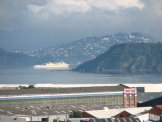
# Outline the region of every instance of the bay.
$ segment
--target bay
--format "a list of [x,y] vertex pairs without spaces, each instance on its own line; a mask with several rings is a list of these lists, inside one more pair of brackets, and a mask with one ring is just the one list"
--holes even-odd
[[162,83],[162,74],[137,74],[133,75],[127,74],[112,74],[114,75],[106,74],[86,73],[82,73],[71,71],[58,71],[52,70],[38,69],[34,69],[31,67],[29,68],[0,68],[0,84],[36,84],[43,83],[62,84],[98,84],[105,83],[109,84],[113,83],[117,84],[120,83],[124,84],[125,83]]

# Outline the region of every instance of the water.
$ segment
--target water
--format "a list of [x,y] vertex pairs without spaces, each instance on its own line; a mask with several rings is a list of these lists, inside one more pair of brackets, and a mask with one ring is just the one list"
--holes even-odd
[[138,75],[115,75],[105,74],[87,73],[81,73],[70,71],[60,71],[48,70],[44,70],[29,68],[0,68],[0,84],[31,84],[44,83],[63,84],[88,84],[86,83],[90,84],[111,83],[162,83],[162,75],[158,74],[142,75],[144,74]]

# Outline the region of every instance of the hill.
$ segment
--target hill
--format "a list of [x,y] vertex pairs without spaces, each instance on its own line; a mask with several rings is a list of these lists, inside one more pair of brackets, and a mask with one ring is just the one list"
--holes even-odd
[[91,60],[80,65],[75,69],[75,71],[84,72],[90,72],[109,73],[162,73],[162,43],[125,43],[121,44],[117,44],[112,47],[106,52],[92,60]]
[[135,32],[133,33],[118,33],[110,35],[107,35],[99,37],[92,37],[84,38],[62,46],[53,48],[41,49],[21,50],[3,51],[1,50],[0,66],[31,66],[37,64],[41,64],[49,62],[56,62],[63,61],[67,63],[72,64],[72,67],[76,67],[76,65],[95,58],[106,51],[115,44],[131,42],[134,43],[142,42],[147,43],[156,41],[151,37],[141,33]]
[[20,53],[15,52],[7,51],[3,49],[0,49],[0,66],[6,67],[10,67],[17,66],[15,67],[19,66],[17,67],[22,66],[30,66],[30,65],[35,63],[36,59],[37,58],[33,57]]
[[35,49],[31,50],[21,51],[20,52],[30,56],[40,57],[41,60],[45,60],[53,62],[59,61],[63,61],[70,64],[74,64],[76,65],[95,58],[106,51],[115,44],[120,43],[135,42],[133,43],[141,42],[145,42],[145,43],[149,42],[153,42],[156,41],[149,36],[141,33],[135,32],[133,33],[118,33],[110,35],[107,35],[99,37],[93,36],[95,37],[90,37],[81,39],[65,45],[53,48],[41,49]]

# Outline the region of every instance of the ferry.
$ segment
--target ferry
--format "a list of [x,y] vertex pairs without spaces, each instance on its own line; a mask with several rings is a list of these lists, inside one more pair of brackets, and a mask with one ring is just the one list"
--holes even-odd
[[69,69],[70,66],[71,65],[64,62],[52,62],[54,63],[50,62],[45,64],[39,65],[34,65],[33,68],[36,69],[47,69],[60,70],[65,70]]

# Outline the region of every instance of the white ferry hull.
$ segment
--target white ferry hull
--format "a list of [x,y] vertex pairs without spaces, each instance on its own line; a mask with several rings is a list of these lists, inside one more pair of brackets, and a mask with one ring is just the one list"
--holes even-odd
[[43,65],[34,65],[33,68],[36,69],[46,69],[59,70],[68,70],[70,65],[63,62],[56,62],[54,63],[47,63]]

